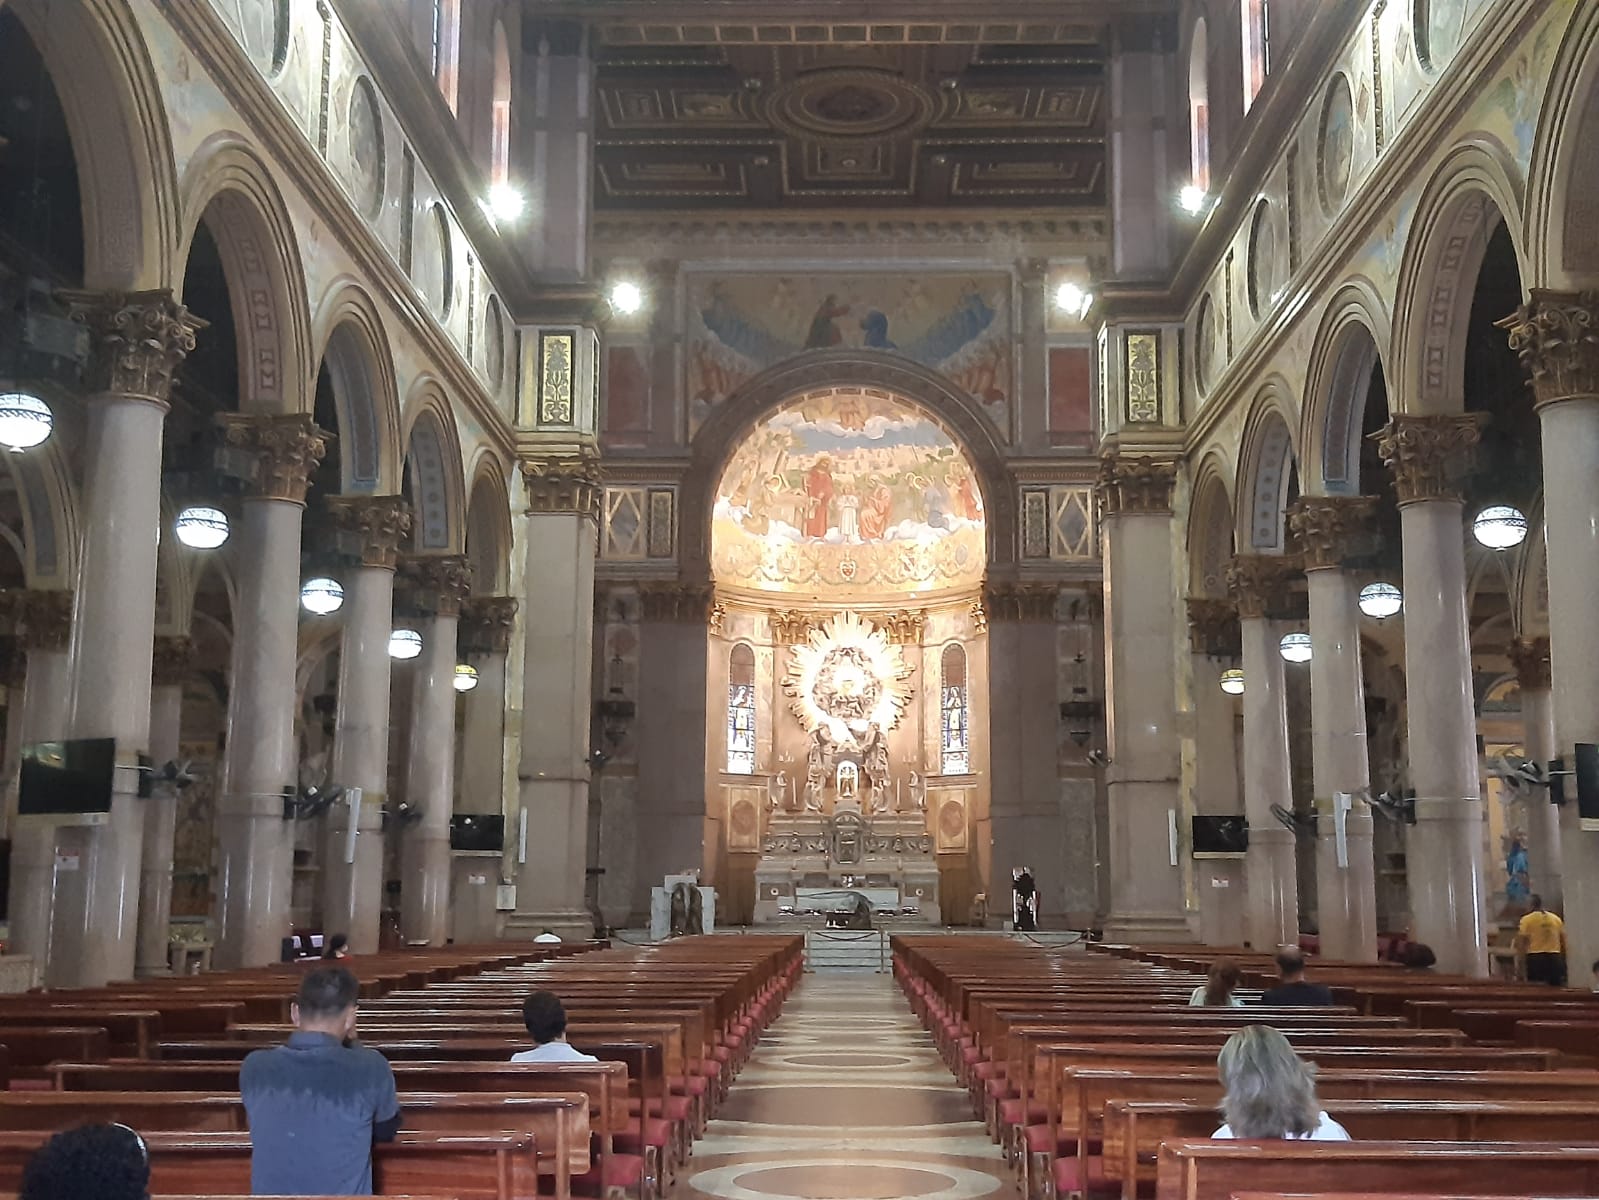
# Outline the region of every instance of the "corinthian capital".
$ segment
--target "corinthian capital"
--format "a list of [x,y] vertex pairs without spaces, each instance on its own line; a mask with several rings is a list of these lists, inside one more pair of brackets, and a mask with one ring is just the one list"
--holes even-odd
[[1550,640],[1547,636],[1535,637],[1517,637],[1510,644],[1508,655],[1515,669],[1520,688],[1524,691],[1548,690],[1551,686],[1551,661]]
[[70,639],[74,594],[71,590],[18,589],[2,589],[0,593],[0,609],[10,621],[19,646],[24,649],[58,650],[66,648]]
[[310,475],[320,462],[327,449],[326,433],[317,426],[311,417],[301,414],[274,414],[268,415],[225,413],[217,417],[226,447],[253,459],[252,492],[254,498],[304,503]]
[[1230,560],[1226,572],[1227,584],[1237,606],[1240,619],[1257,619],[1271,617],[1283,612],[1289,607],[1289,585],[1292,577],[1302,568],[1297,557],[1280,555],[1239,555]]
[[422,608],[440,616],[459,616],[464,602],[470,594],[472,575],[472,563],[463,555],[433,555],[410,556],[404,562],[402,569],[412,597]]
[[1473,452],[1481,437],[1481,416],[1477,414],[1444,415],[1397,415],[1376,435],[1379,452],[1394,476],[1397,498],[1400,504],[1439,499],[1458,500],[1462,498],[1462,486],[1471,469]]
[[1290,508],[1288,514],[1289,525],[1301,551],[1305,570],[1336,568],[1357,554],[1360,541],[1370,542],[1375,535],[1376,497],[1300,497]]
[[328,499],[328,507],[340,532],[350,544],[351,553],[357,553],[363,566],[394,569],[397,563],[399,547],[411,536],[413,518],[409,503],[400,495],[381,496],[335,496]]
[[163,405],[169,400],[173,374],[188,352],[194,348],[196,332],[209,324],[175,302],[169,289],[134,292],[61,291],[58,297],[68,305],[71,318],[87,327],[92,343],[86,382],[93,392],[137,398]]
[[528,512],[534,514],[570,513],[598,520],[601,491],[601,475],[599,463],[591,454],[526,459],[521,463],[528,499]]
[[1198,650],[1212,657],[1223,658],[1237,657],[1241,652],[1241,634],[1238,611],[1233,602],[1225,599],[1206,597],[1190,597],[1187,601],[1187,614],[1193,646]]
[[1049,584],[996,582],[989,584],[985,590],[985,608],[991,620],[1038,622],[1054,620],[1059,596],[1059,587]]
[[1107,455],[1102,458],[1096,488],[1104,515],[1109,516],[1123,513],[1134,514],[1151,514],[1170,513],[1178,468],[1175,461],[1143,457]]
[[458,643],[464,653],[503,654],[508,652],[516,615],[519,606],[517,598],[504,596],[469,598],[462,604],[460,624],[458,628]]
[[663,581],[640,584],[640,598],[643,619],[649,621],[706,624],[710,619],[714,602],[714,590],[712,585]]
[[167,685],[179,685],[185,682],[194,663],[195,645],[190,637],[159,635],[154,640],[152,664],[153,683],[158,686]]
[[1577,396],[1599,397],[1599,291],[1573,293],[1533,288],[1529,302],[1496,325],[1507,330],[1511,349],[1517,353],[1530,376],[1537,403],[1542,405]]

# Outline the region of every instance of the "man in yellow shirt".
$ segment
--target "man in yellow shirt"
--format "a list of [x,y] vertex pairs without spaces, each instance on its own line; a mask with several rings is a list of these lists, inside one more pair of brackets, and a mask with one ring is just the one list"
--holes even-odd
[[1517,939],[1518,945],[1525,955],[1527,980],[1531,982],[1539,982],[1562,988],[1566,982],[1566,942],[1562,919],[1545,909],[1540,896],[1535,894],[1530,897],[1531,910],[1519,921]]

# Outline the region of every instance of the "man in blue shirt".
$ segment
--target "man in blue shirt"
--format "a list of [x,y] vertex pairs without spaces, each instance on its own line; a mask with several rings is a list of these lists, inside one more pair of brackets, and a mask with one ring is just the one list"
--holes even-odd
[[355,1043],[358,981],[346,968],[330,966],[308,971],[290,1008],[296,1030],[284,1045],[256,1051],[245,1058],[240,1072],[240,1088],[252,1139],[252,1193],[259,1195],[373,1195],[372,1145],[392,1140],[401,1122],[394,1072],[380,1053]]

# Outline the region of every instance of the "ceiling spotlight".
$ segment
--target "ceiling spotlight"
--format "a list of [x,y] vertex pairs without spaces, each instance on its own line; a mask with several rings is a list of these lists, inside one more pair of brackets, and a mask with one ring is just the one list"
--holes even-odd
[[1528,522],[1525,514],[1515,507],[1506,505],[1495,505],[1483,509],[1473,521],[1473,533],[1479,544],[1496,551],[1509,549],[1519,545],[1525,540],[1528,532]]
[[1309,662],[1312,657],[1312,643],[1310,635],[1304,632],[1292,632],[1283,636],[1279,644],[1280,654],[1286,662],[1297,664]]
[[523,213],[526,206],[526,200],[522,191],[506,183],[497,183],[490,187],[485,207],[496,223],[515,222]]
[[631,315],[641,311],[644,301],[644,294],[639,285],[630,281],[620,281],[613,285],[610,294],[611,305],[621,315]]
[[1219,682],[1219,686],[1224,693],[1234,696],[1242,695],[1245,689],[1245,679],[1243,671],[1237,668],[1232,668],[1222,672]]
[[1386,582],[1374,582],[1365,586],[1359,594],[1358,603],[1360,609],[1365,615],[1381,620],[1395,615],[1401,611],[1403,606],[1402,592],[1397,586]]
[[402,628],[393,630],[389,639],[388,650],[390,657],[399,660],[411,660],[416,658],[422,653],[423,641],[421,634],[415,630]]
[[300,593],[302,606],[309,612],[318,616],[326,616],[338,611],[344,603],[344,589],[336,580],[325,577],[316,577],[305,582]]
[[1178,200],[1180,207],[1185,211],[1193,215],[1199,214],[1205,207],[1207,200],[1207,192],[1196,184],[1190,183],[1180,190]]
[[182,511],[176,519],[174,530],[180,543],[189,548],[200,550],[209,550],[218,548],[228,541],[230,529],[227,515],[217,508],[206,506],[190,506]]
[[453,685],[454,689],[459,692],[469,692],[477,687],[479,681],[477,669],[470,664],[462,663],[456,666],[454,674]]
[[1055,303],[1058,310],[1079,318],[1086,316],[1093,302],[1093,296],[1078,284],[1069,281],[1060,284],[1055,293]]
[[53,413],[44,400],[28,392],[14,390],[0,392],[0,444],[14,451],[22,451],[39,445],[49,438],[53,429]]

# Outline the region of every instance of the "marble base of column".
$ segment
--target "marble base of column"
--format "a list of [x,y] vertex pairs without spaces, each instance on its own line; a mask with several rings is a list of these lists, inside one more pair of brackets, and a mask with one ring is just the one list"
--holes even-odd
[[444,947],[449,937],[450,877],[450,845],[448,832],[441,833],[413,828],[402,835],[401,858],[402,863],[401,930],[407,944],[424,944],[435,948]]
[[[178,791],[171,782],[158,782],[152,786],[152,794],[145,802],[145,820],[136,967],[139,978],[170,974],[169,954],[173,856]],[[183,691],[182,685],[162,683],[152,689],[151,716],[151,759],[157,768],[176,759],[179,752]]]
[[280,960],[282,939],[288,935],[292,882],[292,823],[284,820],[282,796],[234,796],[219,799],[216,816],[219,871],[217,883],[218,937],[213,960],[219,968],[266,965]]
[[1105,924],[1105,937],[1120,941],[1197,941],[1197,920],[1185,910],[1179,868],[1171,864],[1171,813],[1182,814],[1181,798],[1177,781],[1143,781],[1119,777],[1113,765],[1107,776],[1108,803],[1111,816],[1111,865],[1112,911]]
[[[526,779],[522,781],[522,804],[528,813],[527,862],[517,866],[517,909],[507,917],[505,937],[525,940],[547,929],[569,940],[582,940],[594,936],[594,920],[584,903],[586,852],[586,823],[575,818],[587,809],[588,780]],[[509,836],[514,857],[516,850],[515,823]]]
[[1281,826],[1261,828],[1251,824],[1246,862],[1246,886],[1247,892],[1246,925],[1251,947],[1268,952],[1284,944],[1297,944],[1299,934],[1297,904],[1296,833]]
[[48,961],[55,914],[55,877],[58,835],[57,827],[38,818],[20,818],[13,834],[9,887],[7,954],[27,955],[33,959],[42,978]]
[[103,824],[60,827],[57,837],[56,891],[53,933],[45,974],[48,986],[77,988],[102,986],[111,981],[133,979],[136,954],[140,872],[144,834],[144,801],[137,796],[137,768],[119,765],[116,774],[117,786]]
[[1481,803],[1448,798],[1416,798],[1416,823],[1407,832],[1406,851],[1414,940],[1428,945],[1436,953],[1438,971],[1485,978],[1488,972],[1485,948],[1484,835]]
[[348,862],[351,805],[341,800],[329,812],[323,852],[323,929],[328,935],[345,934],[352,954],[369,954],[378,952],[383,899],[385,849],[383,823],[384,796],[366,794],[361,798],[352,862]]
[[1335,821],[1331,812],[1318,815],[1316,855],[1318,924],[1321,957],[1342,961],[1361,962],[1375,961],[1377,956],[1373,839],[1374,823],[1369,811],[1353,811],[1345,815],[1346,867],[1339,867]]

